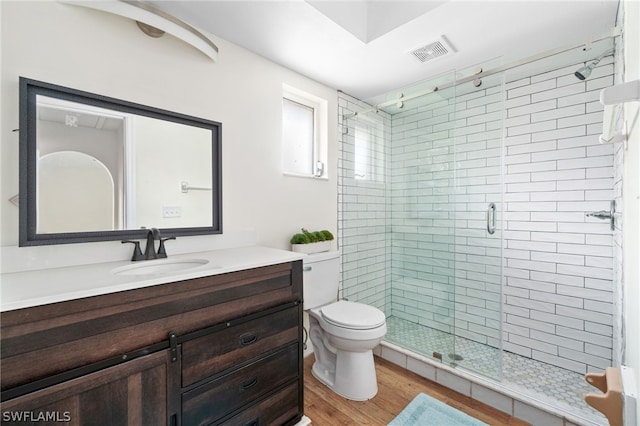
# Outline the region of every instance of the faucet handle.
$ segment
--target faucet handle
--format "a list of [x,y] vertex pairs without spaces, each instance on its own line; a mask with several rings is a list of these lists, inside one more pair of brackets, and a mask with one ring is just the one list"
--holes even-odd
[[160,244],[158,250],[157,257],[160,258],[166,258],[167,254],[165,249],[164,242],[168,240],[174,240],[177,238],[174,236],[170,237],[164,238],[160,238]]
[[124,240],[120,242],[123,243],[130,243],[134,244],[134,249],[133,254],[131,259],[132,261],[136,261],[143,260],[143,255],[140,248],[140,242],[138,241]]

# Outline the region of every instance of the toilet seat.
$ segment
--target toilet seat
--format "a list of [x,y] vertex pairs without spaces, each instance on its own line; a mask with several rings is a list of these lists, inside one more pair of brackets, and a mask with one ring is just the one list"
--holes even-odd
[[356,330],[368,330],[377,328],[384,324],[386,320],[384,313],[375,307],[360,303],[346,301],[342,300],[323,307],[320,310],[323,319],[328,323],[338,327]]

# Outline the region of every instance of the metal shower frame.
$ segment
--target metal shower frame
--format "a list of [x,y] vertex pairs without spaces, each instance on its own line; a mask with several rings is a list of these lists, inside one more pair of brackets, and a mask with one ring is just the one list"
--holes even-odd
[[503,65],[462,78],[440,86],[435,87],[407,95],[403,95],[395,99],[378,104],[366,109],[343,115],[345,119],[354,117],[361,113],[369,113],[383,108],[401,103],[432,93],[466,83],[471,82],[514,68],[571,50],[581,47],[588,47],[594,42],[617,37],[622,35],[622,27],[616,26],[606,33],[582,43],[569,45],[539,53],[513,62],[509,64]]

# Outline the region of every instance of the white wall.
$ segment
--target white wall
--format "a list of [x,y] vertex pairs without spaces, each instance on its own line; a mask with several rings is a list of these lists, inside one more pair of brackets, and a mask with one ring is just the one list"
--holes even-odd
[[37,228],[37,233],[44,233],[83,232],[87,230],[103,231],[114,230],[115,218],[115,195],[113,178],[107,167],[96,158],[80,152],[72,151],[59,151],[41,157],[38,162],[37,205],[38,205]]
[[[145,117],[134,116],[131,126],[135,135],[132,142],[136,165],[135,198],[135,222],[128,226],[133,228],[150,227],[168,228],[208,226],[212,226],[212,190],[193,190],[183,193],[181,189],[181,181],[187,181],[191,187],[211,188],[212,153],[211,130]],[[163,207],[178,207],[181,212],[179,217],[163,217]]]
[[[629,133],[628,147],[624,155],[624,183],[623,188],[624,210],[624,234],[623,238],[624,256],[625,340],[626,348],[623,363],[634,369],[636,385],[640,387],[640,309],[640,261],[640,188],[640,110],[638,101],[625,104],[625,116]],[[623,4],[624,14],[624,82],[640,79],[640,28],[638,24],[640,20],[640,2],[633,0],[625,0]],[[637,417],[640,421],[640,404],[637,404]]]
[[[16,246],[18,238],[18,209],[7,200],[18,192],[18,133],[10,131],[18,127],[18,77],[22,76],[221,122],[223,131],[223,228],[225,232],[249,228],[255,229],[258,244],[287,249],[289,237],[301,227],[336,230],[337,216],[336,138],[337,96],[334,90],[277,65],[226,41],[212,36],[221,51],[215,63],[190,46],[170,36],[154,39],[143,34],[132,21],[104,13],[49,1],[39,2],[2,1],[0,5],[1,29],[1,126],[0,154],[2,179],[0,195],[1,241],[2,246]],[[283,82],[329,101],[329,143],[328,180],[317,180],[282,176],[281,170],[281,96]]]

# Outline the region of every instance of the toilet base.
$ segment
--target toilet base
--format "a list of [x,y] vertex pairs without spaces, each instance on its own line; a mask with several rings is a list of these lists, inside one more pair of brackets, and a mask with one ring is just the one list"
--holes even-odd
[[356,401],[365,401],[374,397],[378,391],[375,367],[372,350],[360,352],[349,352],[337,350],[336,355],[336,363],[335,370],[328,368],[317,361],[314,364],[312,368],[312,374],[321,382],[338,394],[348,399]]

